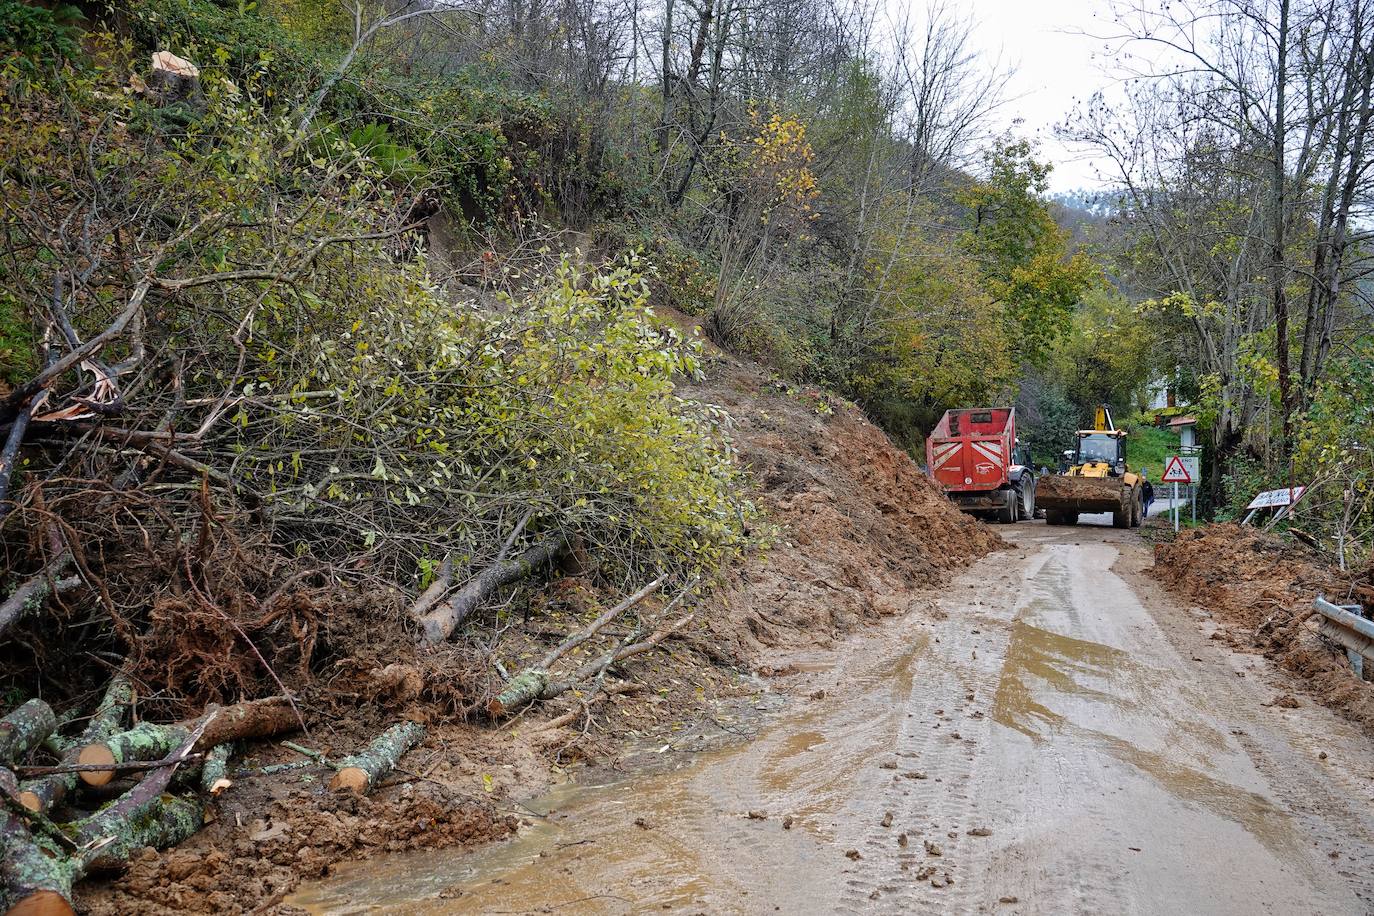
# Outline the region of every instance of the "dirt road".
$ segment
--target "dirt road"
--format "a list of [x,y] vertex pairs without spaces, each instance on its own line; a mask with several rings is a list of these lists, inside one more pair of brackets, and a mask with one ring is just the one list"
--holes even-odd
[[299,895],[295,902],[320,912],[494,912],[620,913],[653,910],[718,913],[938,912],[1039,913],[1374,913],[1374,761],[1369,740],[1319,707],[1268,705],[1285,687],[1260,658],[1236,654],[1209,639],[1206,616],[1178,606],[1144,573],[1150,554],[1134,533],[1094,527],[1050,528],[1038,523],[1008,529],[1015,548],[980,561],[947,589],[929,613],[916,612],[826,654],[794,659],[808,672],[787,686],[795,701],[756,741],[699,756],[680,768],[606,786],[569,787],[531,804],[551,811],[511,843],[464,857],[434,853],[369,863]]

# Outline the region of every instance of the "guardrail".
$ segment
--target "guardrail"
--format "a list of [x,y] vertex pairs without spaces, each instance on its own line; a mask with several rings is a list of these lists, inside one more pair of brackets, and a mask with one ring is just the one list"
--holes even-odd
[[1363,663],[1366,658],[1374,662],[1374,622],[1358,615],[1359,605],[1340,606],[1332,603],[1321,597],[1314,599],[1314,608],[1321,616],[1320,633],[1343,646],[1356,676],[1363,678]]

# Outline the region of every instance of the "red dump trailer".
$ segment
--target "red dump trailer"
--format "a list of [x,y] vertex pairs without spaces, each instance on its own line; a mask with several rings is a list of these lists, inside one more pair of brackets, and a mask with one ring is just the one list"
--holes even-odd
[[927,472],[963,511],[995,518],[1005,524],[1035,516],[1034,477],[1017,439],[1014,408],[973,408],[947,411],[926,441]]

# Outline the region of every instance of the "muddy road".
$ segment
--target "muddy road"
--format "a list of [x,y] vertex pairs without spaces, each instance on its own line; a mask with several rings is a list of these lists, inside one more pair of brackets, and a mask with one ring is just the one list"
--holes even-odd
[[1133,533],[1095,527],[1050,528],[1038,522],[1006,531],[1015,546],[974,565],[920,611],[855,637],[832,652],[790,658],[805,671],[785,687],[792,701],[755,741],[694,756],[664,752],[680,766],[604,785],[571,785],[528,804],[539,813],[514,841],[471,854],[425,853],[368,862],[301,891],[292,902],[316,912],[466,913],[470,912],[937,913],[1374,913],[1374,761],[1369,740],[1325,710],[1304,701],[1294,710],[1272,702],[1291,688],[1258,657],[1234,653],[1210,638],[1206,616],[1172,602],[1146,572],[1150,552]]

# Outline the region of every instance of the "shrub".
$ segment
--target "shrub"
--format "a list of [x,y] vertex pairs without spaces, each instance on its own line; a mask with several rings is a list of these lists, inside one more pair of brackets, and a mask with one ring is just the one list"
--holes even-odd
[[19,71],[30,74],[42,67],[50,67],[80,56],[80,32],[78,24],[85,18],[78,7],[68,4],[59,4],[51,8],[37,6],[18,0],[0,0],[0,59],[12,57]]

